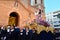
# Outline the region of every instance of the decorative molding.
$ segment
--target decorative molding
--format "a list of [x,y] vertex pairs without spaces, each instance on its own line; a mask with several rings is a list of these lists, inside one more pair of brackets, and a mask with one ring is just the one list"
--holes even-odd
[[14,7],[18,7],[18,0],[15,0]]

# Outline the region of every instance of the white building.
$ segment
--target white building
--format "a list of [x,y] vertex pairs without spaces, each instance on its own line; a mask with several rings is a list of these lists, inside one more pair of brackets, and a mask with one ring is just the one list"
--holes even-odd
[[60,18],[57,17],[58,14],[60,14],[60,10],[58,11],[57,11],[46,14],[46,21],[47,21],[55,28],[60,28]]

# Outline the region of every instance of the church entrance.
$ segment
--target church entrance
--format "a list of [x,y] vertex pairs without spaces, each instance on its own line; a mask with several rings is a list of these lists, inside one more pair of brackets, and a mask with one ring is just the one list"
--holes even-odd
[[11,14],[10,12],[9,19],[9,25],[13,25],[17,26],[18,24],[18,14],[16,12],[12,12]]

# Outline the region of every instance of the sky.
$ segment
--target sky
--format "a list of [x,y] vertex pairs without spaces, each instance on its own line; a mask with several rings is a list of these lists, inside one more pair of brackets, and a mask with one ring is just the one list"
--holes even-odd
[[53,12],[59,10],[60,10],[60,0],[44,0],[45,12],[46,13]]

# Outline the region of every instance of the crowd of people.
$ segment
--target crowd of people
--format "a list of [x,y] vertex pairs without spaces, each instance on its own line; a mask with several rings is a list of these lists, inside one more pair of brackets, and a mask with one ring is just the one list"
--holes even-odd
[[44,30],[42,30],[38,35],[36,29],[34,27],[33,29],[29,29],[28,27],[21,29],[15,26],[9,26],[11,25],[7,26],[7,28],[5,28],[2,26],[0,26],[0,40],[56,40],[54,35],[51,31],[47,32]]

